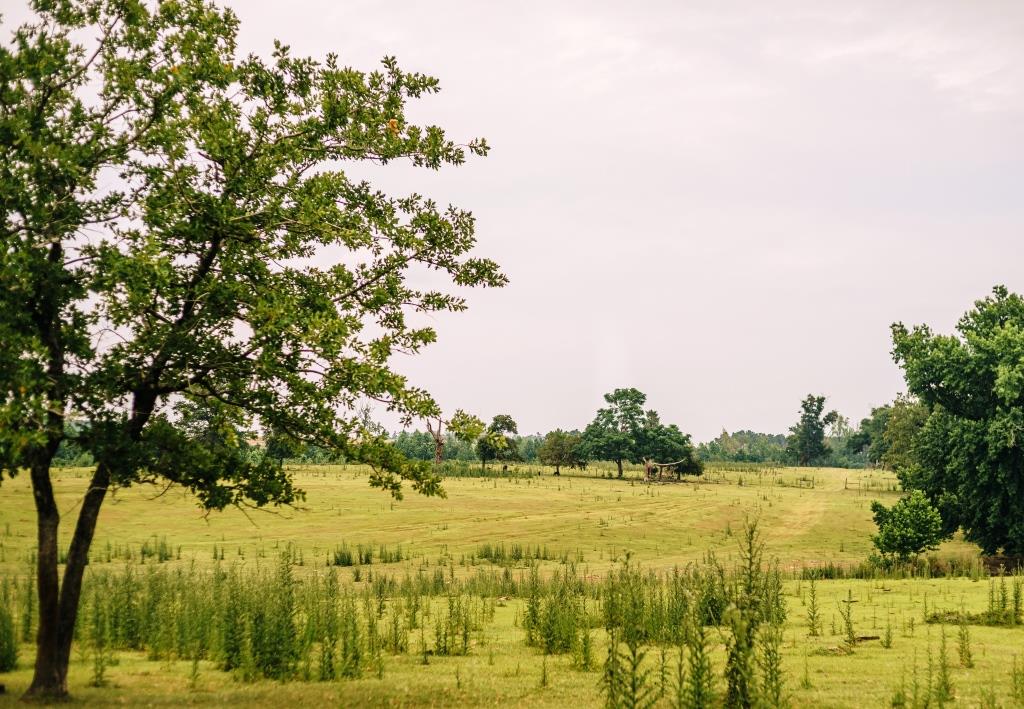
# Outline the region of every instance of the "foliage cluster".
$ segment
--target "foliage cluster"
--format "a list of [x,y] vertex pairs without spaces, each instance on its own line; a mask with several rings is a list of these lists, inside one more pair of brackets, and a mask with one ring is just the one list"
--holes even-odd
[[910,494],[900,500],[889,509],[876,500],[872,502],[871,508],[878,533],[872,537],[873,544],[884,555],[891,556],[903,562],[928,550],[936,549],[944,537],[941,516],[920,490],[913,490]]
[[[623,464],[649,461],[661,464],[677,476],[702,473],[702,462],[689,435],[684,433],[674,424],[664,424],[655,410],[645,410],[646,395],[635,389],[618,389],[605,395],[607,406],[599,409],[594,419],[582,432],[557,429],[544,435],[519,436],[517,423],[507,414],[496,415],[474,441],[469,442],[451,434],[444,444],[443,460],[479,460],[483,470],[489,461],[496,460],[505,463],[516,461],[536,462],[553,467],[558,475],[563,467],[584,469],[590,460],[612,461],[617,464],[619,478],[623,475]],[[394,437],[394,444],[407,457],[417,460],[434,460],[434,439],[427,433],[416,431],[402,431]]]
[[699,446],[700,457],[707,461],[748,462],[847,468],[880,467],[896,470],[909,466],[914,438],[923,425],[928,413],[926,407],[915,399],[902,394],[892,403],[877,407],[853,429],[847,419],[835,411],[824,412],[825,396],[808,395],[801,403],[800,418],[790,430],[790,435],[760,433],[744,430],[731,433],[724,431],[716,438]]
[[719,461],[765,463],[782,463],[786,444],[786,437],[781,434],[768,434],[745,430],[730,433],[724,430],[719,436],[711,441],[699,445],[699,454],[704,461]]
[[946,533],[961,528],[966,538],[979,544],[985,553],[1024,554],[1024,438],[1019,434],[1024,424],[1024,298],[998,286],[990,297],[980,300],[959,321],[956,335],[936,335],[926,325],[909,329],[901,323],[893,326],[894,358],[903,368],[909,391],[927,408],[928,415],[910,448],[908,462],[899,470],[905,487],[922,490],[941,513]]
[[662,423],[657,412],[652,409],[645,410],[646,395],[635,388],[615,390],[604,395],[606,406],[599,409],[594,419],[584,430],[582,436],[582,451],[591,459],[616,462],[619,478],[623,476],[623,463],[627,461],[635,463],[650,461],[669,465],[669,469],[677,475],[702,473],[702,464],[688,434],[684,434],[676,425]]

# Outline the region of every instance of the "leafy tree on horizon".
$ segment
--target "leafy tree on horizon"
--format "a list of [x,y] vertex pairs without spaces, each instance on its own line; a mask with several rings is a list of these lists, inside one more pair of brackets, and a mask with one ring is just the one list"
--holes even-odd
[[856,432],[849,437],[846,442],[846,451],[851,454],[865,454],[869,464],[874,465],[883,464],[885,455],[889,447],[888,443],[885,439],[885,434],[892,409],[891,405],[887,404],[882,406],[872,408],[870,415],[862,419]]
[[905,487],[921,490],[941,514],[946,532],[962,527],[966,539],[980,545],[984,553],[1024,554],[1024,402],[1024,298],[998,285],[989,297],[979,300],[959,321],[954,335],[938,335],[922,324],[911,329],[899,322],[892,326],[894,359],[903,369],[909,392],[931,412],[914,439],[912,461],[900,475]]
[[664,425],[655,411],[648,411],[637,447],[640,457],[658,463],[673,463],[671,469],[679,479],[683,474],[700,475],[703,471],[703,466],[689,434],[685,434],[674,424]]
[[826,397],[809,394],[801,403],[801,413],[799,421],[790,429],[790,435],[787,439],[787,459],[800,466],[807,466],[817,462],[821,462],[827,457],[829,450],[826,444],[826,429],[840,420],[839,414],[835,411],[824,412]]
[[434,460],[436,446],[433,436],[428,432],[416,430],[411,431],[403,430],[394,435],[394,446],[407,458],[411,460],[428,461]]
[[588,457],[592,459],[612,461],[617,464],[617,477],[623,478],[623,462],[638,462],[637,444],[644,423],[646,395],[634,388],[616,390],[603,396],[608,406],[599,409],[594,419],[583,432],[583,438]]
[[518,433],[518,426],[511,416],[506,414],[500,414],[493,417],[492,421],[481,434],[476,443],[476,450],[477,456],[481,462],[481,467],[483,471],[490,460],[499,460],[505,463],[520,459],[516,440],[514,436]]
[[[414,325],[412,314],[463,310],[466,303],[447,287],[502,286],[506,279],[492,261],[468,256],[475,244],[473,215],[415,194],[393,198],[345,172],[348,164],[404,162],[432,170],[488,152],[482,139],[457,145],[437,126],[419,126],[406,119],[406,102],[438,91],[435,78],[402,71],[390,57],[372,74],[346,68],[331,54],[323,61],[295,57],[279,44],[270,59],[236,56],[237,17],[202,0],[149,4],[129,0],[35,0],[36,21],[19,27],[0,49],[0,457],[0,472],[29,471],[38,521],[37,577],[39,624],[30,698],[63,699],[67,694],[67,672],[83,577],[103,500],[110,490],[140,483],[175,483],[192,492],[205,509],[288,504],[302,497],[278,459],[238,455],[242,444],[183,430],[171,409],[177,400],[210,408],[219,427],[268,430],[373,466],[370,484],[400,496],[404,480],[420,493],[440,494],[439,480],[425,464],[408,462],[360,412],[371,401],[409,420],[440,415],[432,398],[391,368],[394,353],[416,353],[437,338],[433,328]],[[84,425],[75,442],[97,463],[75,523],[62,574],[57,568],[60,516],[49,472],[72,415]],[[409,277],[428,269],[438,273],[444,290],[418,290]]]
[[928,420],[929,410],[923,403],[901,394],[892,405],[883,435],[884,449],[882,461],[886,466],[901,475],[912,469],[916,460],[914,449],[918,435]]
[[539,459],[539,453],[544,441],[544,436],[538,434],[520,435],[516,441],[516,446],[520,460],[527,463],[536,463]]
[[555,470],[554,475],[560,475],[560,467],[565,466],[577,465],[581,460],[581,450],[582,436],[575,432],[565,432],[560,429],[556,429],[545,436],[541,445],[537,452],[539,462],[545,465],[553,466]]
[[646,395],[634,388],[616,390],[603,396],[608,406],[599,409],[593,421],[587,426],[582,435],[581,452],[586,459],[614,461],[617,466],[617,477],[622,478],[624,473],[623,462],[638,463],[647,460],[663,463],[682,461],[672,468],[678,474],[698,474],[704,469],[689,435],[684,433],[675,425],[664,425],[655,410],[645,410]]

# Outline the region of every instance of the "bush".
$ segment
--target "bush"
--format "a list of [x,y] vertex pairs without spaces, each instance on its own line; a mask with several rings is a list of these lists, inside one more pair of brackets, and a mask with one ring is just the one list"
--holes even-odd
[[941,516],[920,490],[913,490],[910,495],[900,500],[891,508],[887,508],[877,501],[872,502],[871,507],[879,532],[871,538],[875,546],[883,555],[894,557],[901,561],[906,561],[928,550],[936,549],[944,537]]

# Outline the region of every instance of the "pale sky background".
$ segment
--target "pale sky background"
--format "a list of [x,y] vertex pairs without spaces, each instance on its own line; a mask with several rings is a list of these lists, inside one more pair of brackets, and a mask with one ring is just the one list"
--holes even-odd
[[482,135],[492,144],[492,155],[436,174],[395,165],[371,174],[376,183],[393,194],[415,191],[471,210],[477,218],[479,253],[497,259],[512,281],[504,290],[468,292],[469,311],[435,318],[440,340],[420,356],[397,362],[415,383],[431,391],[448,413],[459,406],[482,416],[511,413],[523,433],[584,426],[612,388],[637,386],[666,420],[706,441],[724,428],[783,432],[795,420],[801,397],[818,392],[854,422],[902,390],[902,376],[890,359],[889,324],[898,320],[949,331],[961,314],[999,282],[1024,292],[1024,4],[1014,2],[902,3],[738,2],[339,2],[327,0],[235,0],[243,52],[267,53],[275,36],[301,56],[337,52],[344,64],[371,70],[389,53],[405,68],[439,77],[443,91],[411,106],[414,120],[442,125],[459,141]]

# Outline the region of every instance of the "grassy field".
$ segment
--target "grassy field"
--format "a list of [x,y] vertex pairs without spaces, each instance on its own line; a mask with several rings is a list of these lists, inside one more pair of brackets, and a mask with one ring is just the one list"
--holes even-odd
[[[988,579],[836,580],[816,583],[823,635],[809,638],[806,619],[809,583],[799,578],[805,568],[860,563],[870,553],[871,499],[896,500],[895,479],[880,471],[810,470],[712,470],[701,483],[651,485],[590,475],[554,477],[523,468],[506,477],[447,479],[445,499],[410,496],[399,502],[367,487],[365,470],[337,465],[296,470],[296,478],[308,497],[300,507],[272,512],[230,510],[204,515],[181,490],[121,489],[104,507],[89,573],[142,565],[205,571],[217,563],[251,571],[273,569],[287,548],[297,579],[322,575],[338,548],[401,549],[402,561],[336,569],[343,585],[367,586],[367,572],[398,576],[440,568],[453,577],[467,578],[492,564],[483,558],[485,544],[542,549],[541,574],[552,574],[572,563],[581,577],[598,581],[628,554],[643,568],[664,571],[699,560],[711,549],[727,568],[737,560],[737,537],[746,516],[759,518],[768,556],[779,560],[788,612],[782,648],[787,693],[793,706],[838,707],[888,706],[901,680],[908,695],[937,673],[943,632],[956,706],[1013,706],[1011,668],[1016,653],[1024,656],[1024,629],[971,625],[969,631],[974,667],[959,667],[957,627],[923,623],[927,610],[984,611],[994,587]],[[427,667],[415,651],[385,655],[383,675],[328,682],[241,682],[208,660],[147,659],[144,652],[116,652],[104,687],[88,687],[94,666],[86,647],[75,652],[70,685],[77,701],[89,704],[326,705],[450,706],[457,705],[599,706],[599,671],[576,670],[569,655],[546,656],[524,643],[522,599],[498,598],[492,620],[475,632],[467,657],[429,656]],[[8,580],[29,574],[34,542],[34,514],[27,480],[23,477],[0,486],[0,572]],[[86,482],[86,470],[65,470],[56,482],[66,533]],[[852,593],[853,621],[858,635],[881,636],[891,627],[892,648],[875,639],[858,643],[853,654],[843,654],[840,609]],[[13,702],[30,680],[31,645],[25,644],[17,670],[0,678],[8,687],[0,702]],[[977,552],[961,541],[950,541],[938,552],[941,557],[967,559]],[[720,692],[725,631],[710,632]],[[661,661],[660,649],[651,647],[647,661],[656,675]],[[598,635],[596,657],[603,657],[603,638]],[[510,564],[521,578],[526,564]],[[670,648],[664,662],[675,663]]]

